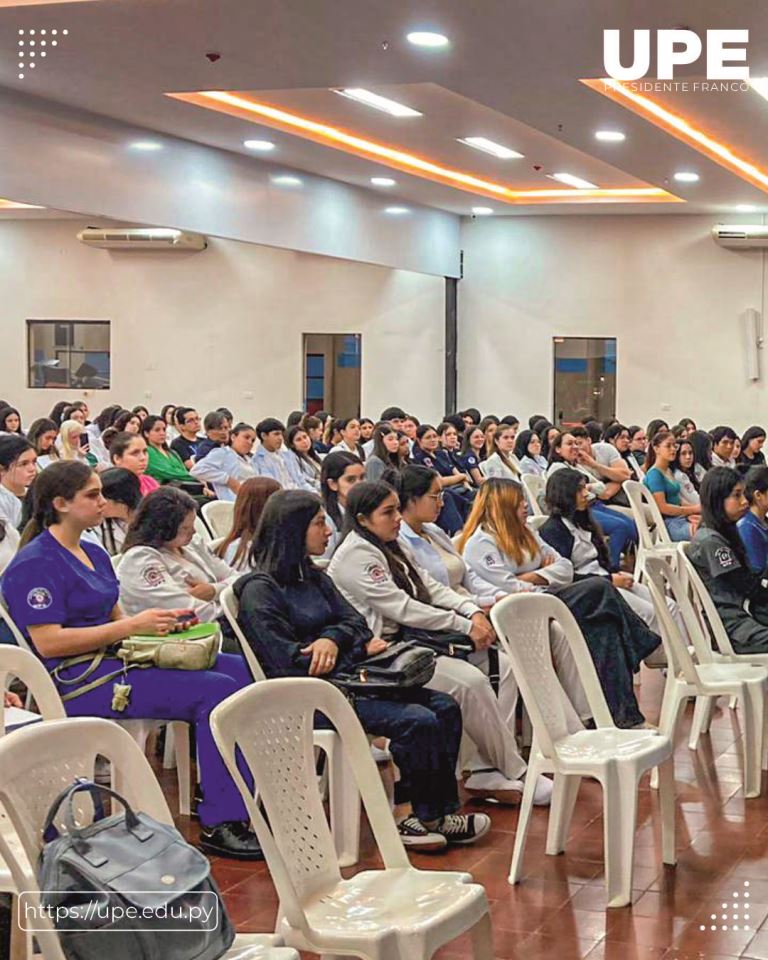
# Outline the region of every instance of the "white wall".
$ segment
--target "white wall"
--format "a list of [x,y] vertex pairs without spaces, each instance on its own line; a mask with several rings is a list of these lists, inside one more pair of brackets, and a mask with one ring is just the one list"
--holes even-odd
[[762,356],[763,378],[755,384],[747,381],[745,344],[739,315],[749,306],[762,310],[764,258],[760,251],[732,251],[719,248],[709,236],[714,216],[568,216],[481,218],[463,223],[464,277],[459,286],[459,403],[498,413],[515,413],[522,421],[534,412],[553,413],[553,336],[605,336],[618,338],[617,415],[625,422],[646,423],[656,415],[674,422],[689,415],[708,428],[724,422],[739,428],[766,420],[768,361]]
[[86,248],[74,236],[86,224],[71,220],[0,221],[0,396],[19,405],[26,423],[48,412],[56,400],[79,396],[75,391],[26,389],[26,319],[109,319],[112,324],[112,390],[91,392],[86,398],[94,411],[116,401],[131,406],[140,402],[157,411],[165,402],[188,403],[204,411],[224,404],[244,419],[286,414],[302,404],[302,332],[362,333],[362,412],[375,417],[389,404],[396,403],[421,414],[437,418],[443,405],[444,285],[443,278],[214,238],[206,251],[196,254],[115,252]]

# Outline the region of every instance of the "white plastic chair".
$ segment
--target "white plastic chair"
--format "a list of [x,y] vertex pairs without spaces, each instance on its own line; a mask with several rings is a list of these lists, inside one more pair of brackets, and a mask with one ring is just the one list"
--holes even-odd
[[[343,754],[339,737],[333,730],[314,730],[314,745],[325,753],[328,770],[328,787],[331,829],[340,866],[353,866],[359,860],[360,802],[353,775]],[[256,683],[267,679],[255,653],[242,631],[238,622],[238,602],[232,587],[228,586],[220,596],[221,605],[240,645],[241,651]]]
[[196,535],[200,537],[205,544],[210,544],[213,538],[206,524],[200,516],[196,514],[194,522],[194,531]]
[[546,478],[538,475],[530,474],[522,474],[522,483],[526,498],[534,516],[546,516],[540,502],[540,496],[543,500],[546,488]]
[[[670,561],[676,568],[677,560],[677,547],[670,537],[660,510],[656,501],[646,486],[638,481],[626,480],[622,485],[630,504],[631,512],[638,530],[639,540],[636,562],[636,575],[639,581],[644,576],[644,561],[647,556],[659,556]],[[649,514],[651,519],[649,524]]]
[[[17,888],[27,892],[28,902],[36,906],[35,935],[45,960],[65,960],[57,932],[39,908],[39,889],[33,865],[37,863],[42,845],[42,828],[50,806],[58,794],[77,777],[93,779],[97,755],[108,759],[113,769],[120,770],[121,792],[133,807],[164,823],[174,823],[161,789],[145,756],[127,732],[108,720],[97,718],[77,718],[52,721],[23,728],[0,740],[0,804],[6,811],[16,836],[0,831],[0,853],[8,864]],[[299,960],[294,950],[279,948],[280,939],[270,935],[248,935],[236,935],[234,944],[224,956],[232,960]],[[86,824],[92,817],[92,802],[84,797],[75,802],[77,822]],[[105,952],[110,947],[108,937],[105,941]]]
[[[354,956],[372,960],[427,960],[440,946],[470,930],[476,959],[492,960],[491,926],[485,890],[466,873],[421,871],[411,867],[398,833],[364,732],[350,704],[335,686],[319,679],[277,679],[245,688],[218,705],[211,714],[212,733],[248,808],[281,902],[276,929],[291,946],[325,956]],[[361,871],[349,880],[342,880],[314,775],[313,726],[315,711],[323,713],[335,727],[350,763],[385,869]],[[239,749],[252,774],[261,803],[256,803],[238,769],[234,753]]]
[[527,525],[533,530],[538,532],[545,523],[550,519],[546,514],[536,515],[527,517]]
[[[595,777],[603,787],[604,852],[608,907],[627,906],[631,898],[638,783],[644,771],[659,766],[663,862],[675,864],[674,780],[671,739],[651,729],[619,729],[613,723],[587,645],[572,614],[560,599],[542,594],[521,594],[510,596],[493,606],[491,620],[508,656],[533,725],[534,736],[518,822],[509,878],[510,883],[518,883],[522,875],[523,857],[537,779],[541,773],[555,773],[546,844],[546,854],[555,855],[563,852],[582,776]],[[552,663],[549,644],[549,624],[554,619],[565,632],[597,729],[585,730],[559,682]]]
[[[761,771],[765,740],[766,698],[768,691],[768,667],[713,658],[708,636],[703,633],[687,594],[679,577],[668,562],[656,557],[646,557],[646,585],[651,594],[668,663],[668,667],[658,729],[674,741],[675,731],[688,698],[697,697],[695,714],[703,715],[703,709],[699,707],[700,697],[705,704],[723,695],[736,698],[742,707],[744,763],[744,794],[748,799],[761,794]],[[695,662],[665,602],[666,586],[678,605],[699,661]],[[695,722],[689,737],[689,749],[696,749],[700,735]],[[657,786],[655,770],[651,780],[652,787]]]
[[202,508],[202,515],[205,521],[212,533],[214,538],[226,537],[231,532],[234,516],[234,501],[226,501],[216,500],[205,504]]

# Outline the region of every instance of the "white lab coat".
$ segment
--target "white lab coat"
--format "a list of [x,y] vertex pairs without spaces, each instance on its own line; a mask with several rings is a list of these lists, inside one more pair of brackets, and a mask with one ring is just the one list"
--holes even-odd
[[250,456],[240,456],[229,445],[212,449],[205,457],[193,464],[190,472],[192,476],[201,481],[211,484],[218,499],[229,502],[236,500],[236,495],[227,485],[228,481],[235,480],[241,483],[256,476],[256,472],[253,467]]
[[[540,592],[547,588],[519,579],[519,574],[535,572],[545,580],[549,586],[564,586],[573,582],[573,566],[570,560],[562,557],[550,546],[541,539],[535,531],[530,531],[536,542],[539,551],[519,564],[500,550],[493,535],[478,526],[465,545],[463,556],[468,568],[470,583],[490,583],[498,590],[506,594],[525,592]],[[553,562],[545,567],[540,567],[543,557],[551,558]]]

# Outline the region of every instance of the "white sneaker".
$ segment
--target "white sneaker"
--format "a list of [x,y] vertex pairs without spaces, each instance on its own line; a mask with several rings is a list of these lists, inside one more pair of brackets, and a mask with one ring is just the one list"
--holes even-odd
[[519,804],[521,800],[524,786],[522,780],[510,780],[497,770],[482,770],[473,772],[464,783],[464,788],[471,796],[483,799],[491,799],[503,804]]
[[416,816],[412,815],[397,823],[398,832],[402,843],[408,849],[414,849],[420,852],[431,852],[444,849],[448,842],[445,836],[436,832],[430,832]]
[[540,775],[537,780],[534,793],[533,804],[537,806],[550,806],[553,789],[553,781],[544,775]]

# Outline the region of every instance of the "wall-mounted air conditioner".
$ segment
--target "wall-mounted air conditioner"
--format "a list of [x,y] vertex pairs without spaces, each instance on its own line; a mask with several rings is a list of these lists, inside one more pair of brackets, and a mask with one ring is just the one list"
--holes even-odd
[[88,227],[77,234],[77,239],[86,245],[105,249],[126,250],[143,250],[200,251],[207,248],[207,238],[201,235],[170,228],[103,228]]
[[721,246],[731,248],[768,248],[768,225],[734,225],[716,224],[712,229],[713,239]]

